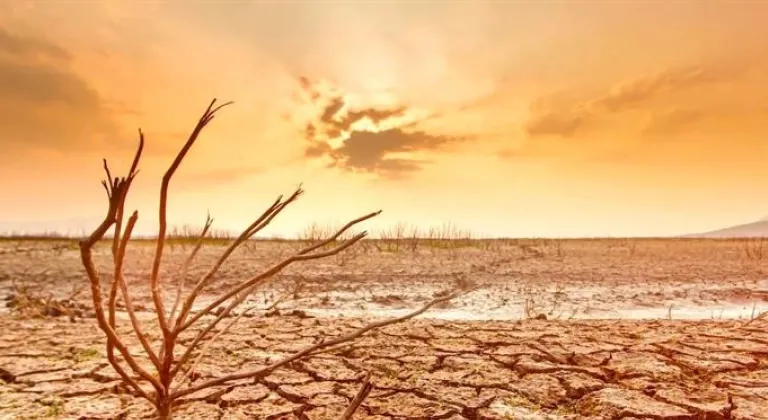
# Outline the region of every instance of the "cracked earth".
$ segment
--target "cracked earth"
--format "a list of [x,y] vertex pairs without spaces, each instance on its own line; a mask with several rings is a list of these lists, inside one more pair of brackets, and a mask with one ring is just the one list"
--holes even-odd
[[[768,419],[768,320],[750,320],[749,313],[764,303],[762,262],[744,260],[739,243],[641,241],[635,250],[575,242],[554,248],[538,245],[543,252],[533,255],[519,247],[483,250],[429,250],[423,254],[364,252],[351,259],[305,265],[287,272],[279,283],[301,277],[311,292],[284,305],[279,316],[258,315],[243,318],[234,328],[213,342],[193,375],[194,381],[258,368],[327,337],[338,336],[364,325],[368,319],[350,311],[383,314],[411,307],[461,272],[479,285],[480,291],[428,316],[369,333],[349,345],[296,362],[265,377],[201,391],[186,397],[173,418],[192,419],[336,419],[358,391],[364,373],[370,371],[373,390],[354,418],[363,419]],[[0,315],[0,419],[80,419],[153,418],[150,405],[129,392],[105,360],[105,339],[92,318],[22,318],[9,311]],[[54,294],[68,292],[74,282],[84,283],[74,250],[51,250],[44,244],[32,251],[0,253],[3,293],[11,293],[10,281],[26,283]],[[694,302],[717,313],[718,305],[742,306],[749,309],[741,319],[674,319],[674,306],[682,308]],[[263,249],[239,254],[219,280],[225,284],[279,256],[279,251]],[[619,309],[648,308],[656,297],[655,306],[673,319],[589,319],[586,309],[568,316],[555,316],[589,304],[606,318]],[[146,257],[140,248],[126,271],[140,302],[151,307],[139,290]],[[535,299],[546,319],[511,319],[525,299]],[[149,336],[159,336],[149,311],[141,312]],[[142,354],[138,341],[126,340],[134,355]],[[511,312],[494,310],[505,298]],[[456,313],[475,313],[470,319],[456,319]],[[579,288],[600,291],[590,295],[576,293]],[[127,321],[118,331],[130,338]],[[102,249],[101,263],[108,264],[108,251]],[[267,290],[255,302],[278,290]],[[49,266],[32,271],[33,263]],[[334,311],[345,316],[325,316]],[[326,312],[311,313],[318,306]]]
[[[206,390],[187,396],[176,417],[191,419],[337,419],[359,388],[360,372],[371,372],[374,389],[355,418],[404,419],[608,419],[631,418],[662,419],[768,419],[768,323],[759,320],[747,326],[723,321],[690,322],[676,321],[566,321],[456,322],[419,320],[385,328],[335,352],[318,355],[292,365],[264,378]],[[0,323],[3,333],[0,363],[4,382],[0,387],[0,412],[3,418],[152,418],[151,406],[128,393],[104,359],[103,337],[93,325],[59,320],[27,320],[22,322],[4,319]],[[282,317],[250,319],[212,345],[209,358],[196,368],[199,379],[256,368],[325,337],[335,336],[362,325],[362,320],[328,320]]]

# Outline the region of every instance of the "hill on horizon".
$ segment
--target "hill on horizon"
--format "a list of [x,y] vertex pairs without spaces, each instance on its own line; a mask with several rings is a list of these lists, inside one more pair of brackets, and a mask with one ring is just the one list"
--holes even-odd
[[768,217],[764,217],[757,221],[749,223],[732,226],[724,228],[701,233],[682,235],[682,237],[689,238],[737,238],[760,237],[768,237]]

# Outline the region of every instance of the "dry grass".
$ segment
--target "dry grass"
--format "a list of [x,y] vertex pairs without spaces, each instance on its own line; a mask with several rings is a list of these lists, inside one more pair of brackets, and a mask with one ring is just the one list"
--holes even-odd
[[12,284],[11,291],[4,299],[6,308],[9,308],[13,314],[23,318],[38,318],[68,316],[73,323],[78,318],[80,318],[92,315],[92,308],[78,301],[77,298],[85,292],[84,288],[75,286],[70,294],[63,298],[56,298],[53,293],[44,294],[39,290],[34,290],[28,285]]

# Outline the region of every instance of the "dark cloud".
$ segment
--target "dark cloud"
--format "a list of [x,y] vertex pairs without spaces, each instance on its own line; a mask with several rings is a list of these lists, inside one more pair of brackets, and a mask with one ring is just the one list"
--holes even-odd
[[402,117],[407,109],[406,107],[399,107],[391,110],[375,109],[367,109],[349,112],[347,120],[350,124],[365,118],[369,119],[376,124],[393,117]]
[[686,67],[673,69],[620,84],[615,86],[606,93],[590,100],[566,102],[540,101],[531,111],[531,115],[525,127],[526,131],[531,137],[550,136],[573,137],[588,126],[603,118],[642,106],[663,95],[730,79],[735,74],[734,69],[693,67]]
[[[305,156],[310,158],[329,157],[332,162],[330,166],[356,172],[375,173],[388,178],[402,178],[407,174],[420,169],[430,161],[401,156],[405,154],[439,150],[449,144],[466,138],[432,134],[416,129],[417,124],[424,121],[408,121],[394,127],[390,126],[374,130],[353,128],[358,121],[367,120],[375,126],[392,119],[407,116],[408,108],[404,106],[388,109],[379,108],[349,109],[342,96],[336,94],[325,100],[312,83],[306,78],[300,78],[299,84],[314,103],[322,103],[316,120],[306,124],[302,132],[306,141]],[[344,139],[341,145],[334,148],[328,141]]]
[[362,131],[352,131],[349,137],[340,148],[332,149],[329,154],[336,162],[337,166],[355,170],[374,172],[398,172],[418,170],[427,161],[388,157],[388,154],[407,152],[414,152],[437,149],[455,139],[450,137],[430,135],[423,132],[406,132],[398,128],[394,128],[378,132]]
[[312,141],[305,149],[305,156],[308,157],[315,158],[331,154],[333,150],[331,146],[327,143],[319,141]]
[[320,117],[320,123],[334,125],[334,118],[338,113],[344,106],[344,102],[342,98],[333,98],[323,111]]
[[0,28],[0,125],[3,129],[0,142],[4,149],[36,147],[67,151],[87,148],[101,141],[116,141],[116,127],[112,120],[110,111],[99,94],[82,78],[70,69],[70,54],[60,47],[42,40],[16,36]]
[[[324,128],[324,133],[330,137],[336,137],[342,132],[349,131],[354,124],[364,119],[368,119],[376,125],[388,119],[396,117],[402,117],[408,109],[402,106],[392,109],[380,109],[372,108],[357,110],[345,110],[342,112],[346,105],[342,96],[338,96],[329,99],[323,108],[320,115],[318,124]],[[306,130],[313,130],[316,128],[309,123]]]

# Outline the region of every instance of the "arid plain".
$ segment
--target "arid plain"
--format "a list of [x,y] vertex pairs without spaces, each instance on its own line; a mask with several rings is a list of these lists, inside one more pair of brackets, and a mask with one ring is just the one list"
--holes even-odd
[[[458,284],[471,286],[473,290],[412,320],[375,331],[345,346],[317,354],[244,385],[213,388],[186,397],[174,418],[337,419],[357,391],[362,374],[370,371],[373,390],[353,418],[402,419],[620,419],[768,419],[768,321],[761,316],[768,308],[768,241],[749,239],[414,240],[415,239],[365,240],[331,258],[297,263],[282,271],[269,286],[255,292],[246,307],[251,309],[232,329],[211,343],[192,380],[256,367],[318,341],[364,325],[367,318],[398,316]],[[0,419],[60,418],[65,419],[152,418],[150,404],[131,395],[105,360],[105,340],[89,310],[90,293],[76,242],[67,240],[0,240],[0,296],[4,299],[0,322]],[[302,242],[250,240],[224,264],[207,295],[235,284],[296,251]],[[126,259],[125,276],[149,335],[158,336],[147,282],[153,254],[153,241],[131,242]],[[176,288],[177,270],[193,247],[189,240],[172,240],[167,243],[163,283],[169,306]],[[217,240],[205,245],[187,274],[197,278],[220,256],[226,242]],[[108,242],[98,245],[94,257],[102,272],[112,269]],[[131,327],[123,313],[120,332]],[[129,343],[140,355],[138,340]]]

